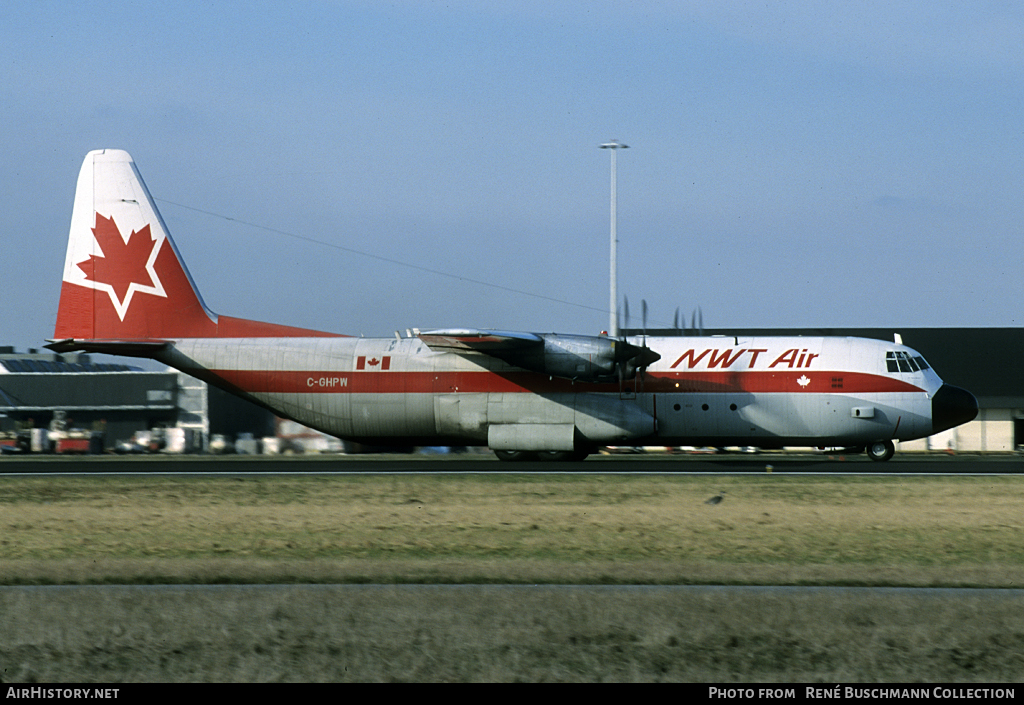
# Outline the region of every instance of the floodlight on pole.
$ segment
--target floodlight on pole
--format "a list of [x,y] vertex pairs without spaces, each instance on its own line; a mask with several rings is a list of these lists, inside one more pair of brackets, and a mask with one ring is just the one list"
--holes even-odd
[[616,179],[616,153],[618,149],[625,149],[629,146],[616,140],[599,145],[603,149],[609,149],[611,154],[610,235],[610,325],[609,336],[618,337],[617,284],[617,202]]

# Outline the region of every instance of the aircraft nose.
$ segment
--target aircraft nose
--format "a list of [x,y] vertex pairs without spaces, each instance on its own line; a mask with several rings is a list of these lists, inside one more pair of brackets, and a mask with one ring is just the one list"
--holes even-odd
[[933,433],[937,433],[971,421],[977,416],[979,409],[978,402],[972,393],[964,389],[944,383],[932,398],[932,413]]

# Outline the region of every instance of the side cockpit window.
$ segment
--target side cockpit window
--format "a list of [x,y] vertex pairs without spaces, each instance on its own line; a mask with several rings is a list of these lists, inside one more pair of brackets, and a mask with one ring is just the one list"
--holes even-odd
[[929,369],[927,362],[920,356],[912,356],[908,353],[903,351],[888,351],[886,354],[886,364],[888,372],[914,372]]

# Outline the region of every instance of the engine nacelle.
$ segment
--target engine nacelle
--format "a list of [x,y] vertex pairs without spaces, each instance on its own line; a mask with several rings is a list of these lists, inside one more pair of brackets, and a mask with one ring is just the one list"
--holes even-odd
[[637,346],[619,339],[600,336],[540,334],[544,347],[516,351],[508,355],[498,354],[505,361],[525,369],[558,377],[583,381],[607,381],[617,379],[619,375],[619,367],[623,366],[623,377],[633,377],[637,368],[646,366],[659,359],[659,355],[648,348]]

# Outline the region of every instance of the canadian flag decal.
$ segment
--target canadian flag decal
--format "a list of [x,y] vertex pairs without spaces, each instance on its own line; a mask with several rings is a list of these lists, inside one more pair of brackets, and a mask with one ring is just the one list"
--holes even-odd
[[390,369],[391,356],[384,356],[381,358],[372,357],[368,360],[365,356],[358,356],[357,359],[356,369],[358,370],[375,369],[383,370],[385,371]]

